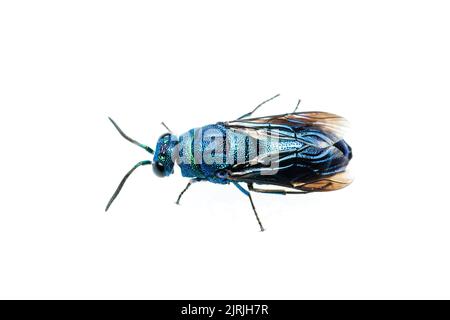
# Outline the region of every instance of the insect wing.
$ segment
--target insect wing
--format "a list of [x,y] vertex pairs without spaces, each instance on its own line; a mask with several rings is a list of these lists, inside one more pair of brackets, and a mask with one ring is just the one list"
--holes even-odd
[[[295,141],[303,147],[283,148],[283,151],[269,151],[260,153],[255,157],[244,163],[239,163],[232,166],[229,172],[229,179],[234,181],[278,186],[283,188],[300,190],[308,192],[338,190],[350,184],[352,180],[346,171],[346,167],[351,158],[351,149],[342,138],[349,125],[345,119],[337,115],[324,112],[302,112],[296,113],[248,119],[228,122],[224,124],[228,129],[245,134],[262,142],[269,138],[276,138],[285,145],[295,145]],[[276,159],[269,167],[266,163],[266,159]]]
[[338,115],[326,112],[315,111],[313,112],[303,112],[279,115],[262,117],[243,120],[229,121],[224,124],[229,128],[234,128],[248,131],[249,132],[259,129],[278,128],[290,128],[290,132],[300,128],[305,129],[316,129],[323,132],[331,133],[338,140],[342,138],[349,126],[346,119]]

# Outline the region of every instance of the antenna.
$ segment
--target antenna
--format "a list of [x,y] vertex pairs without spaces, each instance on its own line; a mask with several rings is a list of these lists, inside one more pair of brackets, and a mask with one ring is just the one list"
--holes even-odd
[[108,210],[112,203],[118,195],[129,176],[131,175],[133,171],[139,167],[144,165],[148,165],[152,164],[152,162],[148,160],[143,161],[139,162],[125,175],[115,191],[113,195],[109,201],[106,207],[105,211],[109,211]]
[[[107,205],[105,211],[108,211],[109,208],[120,192],[123,186],[128,178],[133,172],[135,170],[139,167],[145,165],[150,165],[153,163],[149,160],[139,161],[129,172],[128,171],[121,181]],[[114,121],[109,117],[108,116],[109,119],[120,134],[121,136],[130,142],[142,148],[151,154],[154,154],[154,150],[148,146],[140,143],[126,135]]]
[[126,135],[114,121],[109,117],[108,117],[109,119],[121,135],[124,138],[130,142],[144,149],[151,154],[154,154],[154,150],[148,146],[140,143]]

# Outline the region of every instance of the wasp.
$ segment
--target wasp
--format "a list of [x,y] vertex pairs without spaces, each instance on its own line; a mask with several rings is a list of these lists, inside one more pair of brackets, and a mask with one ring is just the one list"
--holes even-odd
[[173,173],[175,164],[179,166],[182,176],[190,179],[175,201],[178,205],[182,197],[192,184],[199,182],[208,182],[235,186],[248,198],[261,231],[264,229],[251,196],[251,192],[285,195],[334,191],[348,186],[352,181],[348,174],[347,166],[352,158],[352,149],[342,137],[348,122],[342,117],[331,113],[318,111],[308,112],[297,112],[301,100],[300,99],[292,113],[252,118],[253,113],[263,105],[279,96],[278,94],[262,102],[251,111],[232,121],[220,122],[192,129],[178,137],[163,123],[168,132],[164,134],[158,139],[155,149],[140,143],[126,135],[113,120],[109,119],[122,137],[153,155],[153,159],[138,162],[123,178],[106,207],[106,212],[121,190],[128,177],[140,166],[151,165],[156,176],[165,178]]

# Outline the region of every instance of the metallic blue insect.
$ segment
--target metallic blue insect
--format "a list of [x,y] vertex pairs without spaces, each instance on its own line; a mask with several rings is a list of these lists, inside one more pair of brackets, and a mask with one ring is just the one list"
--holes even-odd
[[341,117],[327,112],[296,112],[300,101],[293,112],[287,114],[254,118],[250,118],[253,113],[265,103],[279,96],[278,94],[260,104],[250,112],[233,121],[221,122],[190,130],[179,137],[176,136],[163,124],[170,131],[159,138],[155,150],[128,137],[110,117],[112,123],[123,137],[154,155],[152,160],[138,162],[124,177],[107,205],[107,211],[119,193],[125,182],[132,172],[140,166],[152,164],[155,175],[165,177],[173,173],[175,162],[180,166],[182,176],[192,178],[176,200],[177,205],[183,195],[193,183],[203,181],[221,184],[234,184],[249,200],[262,232],[264,229],[257,213],[250,192],[278,194],[302,194],[338,190],[350,184],[351,180],[347,174],[347,166],[352,157],[352,149],[343,139],[342,134],[347,122]]

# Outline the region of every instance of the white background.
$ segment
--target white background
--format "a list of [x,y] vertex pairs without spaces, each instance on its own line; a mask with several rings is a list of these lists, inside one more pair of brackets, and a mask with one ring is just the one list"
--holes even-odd
[[[174,298],[290,298],[450,298],[450,280],[448,187],[450,80],[449,9],[445,1],[316,1],[302,2],[226,1],[132,1],[3,1],[0,6],[0,134],[2,155],[0,165],[0,298],[126,298],[151,299]],[[356,178],[352,186],[337,192],[294,197],[254,194],[254,200],[267,231],[260,233],[247,199],[234,187],[198,183],[187,192],[180,207],[173,203],[187,182],[178,171],[168,179],[155,178],[150,167],[137,169],[108,213],[103,209],[123,175],[134,164],[149,155],[121,138],[106,118],[111,115],[129,135],[152,146],[165,130],[159,123],[164,120],[172,130],[180,134],[193,127],[236,118],[278,92],[282,97],[264,107],[257,115],[290,112],[301,97],[301,110],[325,110],[345,116],[353,125],[353,134],[348,140],[354,149],[353,174]]]

